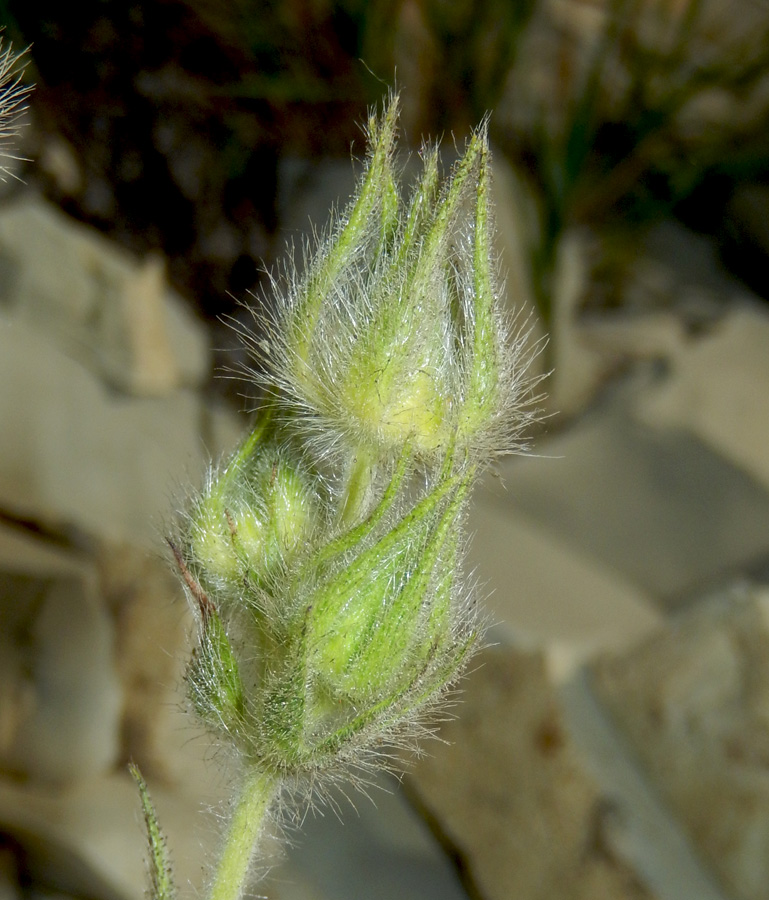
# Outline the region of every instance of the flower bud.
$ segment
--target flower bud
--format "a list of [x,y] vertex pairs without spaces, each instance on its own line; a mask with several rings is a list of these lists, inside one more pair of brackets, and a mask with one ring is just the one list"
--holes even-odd
[[336,754],[386,733],[453,679],[473,639],[472,617],[458,621],[456,565],[461,515],[471,474],[444,474],[404,513],[398,512],[410,491],[400,466],[379,503],[362,524],[306,556],[287,578],[273,584],[271,613],[254,617],[253,658],[263,652],[250,683],[248,712],[234,736],[260,764],[286,772],[321,768],[333,764]]
[[316,494],[305,467],[294,458],[296,454],[268,439],[263,446],[253,435],[224,467],[211,473],[206,488],[191,512],[186,540],[190,568],[204,587],[210,590],[225,587],[240,589],[245,579],[260,583],[270,576],[308,539],[316,520],[317,507]]
[[270,397],[270,413],[230,461],[214,472],[189,515],[177,559],[189,591],[201,608],[200,644],[189,670],[190,695],[201,718],[232,741],[252,765],[275,776],[315,773],[348,759],[406,726],[454,680],[474,642],[477,628],[461,575],[462,527],[467,495],[478,468],[493,454],[512,450],[521,425],[533,417],[521,405],[529,387],[519,341],[511,341],[499,309],[491,234],[489,150],[485,127],[473,135],[450,176],[442,182],[437,147],[424,152],[424,170],[408,201],[399,195],[394,160],[397,106],[394,101],[379,120],[370,120],[371,150],[357,194],[305,271],[276,304],[261,383]]
[[449,530],[457,527],[459,496],[447,504],[446,495],[457,491],[457,478],[451,478],[433,490],[376,543],[359,553],[313,594],[308,625],[310,664],[319,679],[335,693],[352,698],[367,698],[397,681],[405,662],[419,650],[428,625],[434,630],[442,629],[444,623],[435,620],[431,604],[436,573],[434,568]]
[[320,261],[278,301],[265,380],[279,393],[297,421],[297,431],[315,442],[324,457],[332,450],[385,458],[397,457],[408,444],[423,461],[438,461],[453,448],[479,455],[512,450],[508,437],[516,436],[531,417],[524,404],[531,383],[521,376],[521,341],[510,339],[500,313],[496,284],[496,261],[491,245],[490,154],[485,126],[474,135],[449,178],[441,186],[437,149],[424,152],[424,171],[409,201],[405,203],[395,188],[393,149],[396,109],[393,103],[380,122],[370,124],[372,148],[358,197],[354,199],[341,225],[320,250]]

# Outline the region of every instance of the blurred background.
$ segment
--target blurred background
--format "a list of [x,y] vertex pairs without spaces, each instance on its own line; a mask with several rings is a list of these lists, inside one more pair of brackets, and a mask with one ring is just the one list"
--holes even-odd
[[24,81],[34,84],[12,174],[0,188],[0,896],[136,900],[144,891],[143,839],[136,792],[124,768],[134,758],[149,780],[182,882],[197,884],[228,784],[208,739],[192,730],[180,706],[191,621],[163,552],[163,531],[210,461],[234,446],[256,401],[232,370],[248,362],[231,324],[261,325],[243,305],[266,289],[267,273],[304,242],[351,193],[365,147],[360,123],[395,84],[402,94],[403,166],[411,172],[424,140],[443,139],[447,169],[472,128],[489,113],[504,301],[531,325],[531,341],[550,336],[536,362],[547,378],[546,417],[530,454],[500,463],[478,492],[470,557],[492,618],[491,640],[441,735],[405,776],[306,819],[287,860],[271,849],[273,872],[258,890],[277,900],[387,898],[764,900],[769,897],[769,61],[769,4],[764,0],[159,0],[151,2],[0,0],[3,45],[26,51]]

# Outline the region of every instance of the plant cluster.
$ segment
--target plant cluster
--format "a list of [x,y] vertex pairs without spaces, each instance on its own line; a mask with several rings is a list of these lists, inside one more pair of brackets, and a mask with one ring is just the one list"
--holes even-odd
[[[257,361],[252,373],[266,396],[253,430],[230,458],[213,469],[169,542],[198,621],[198,641],[189,666],[187,685],[191,709],[240,764],[240,787],[210,886],[211,900],[233,900],[242,894],[264,819],[285,792],[313,786],[342,769],[364,770],[379,763],[381,746],[407,744],[431,730],[424,717],[457,678],[477,642],[480,629],[471,591],[462,571],[464,521],[470,490],[480,471],[497,455],[517,450],[534,414],[524,337],[513,333],[500,308],[492,238],[489,148],[485,124],[472,137],[450,177],[442,179],[438,147],[424,149],[422,175],[408,198],[400,192],[396,158],[398,100],[393,97],[382,115],[368,120],[369,153],[356,195],[307,257],[301,277],[291,270],[271,301],[268,328],[249,340]],[[155,899],[168,900],[173,886],[146,787],[140,782],[149,827]]]

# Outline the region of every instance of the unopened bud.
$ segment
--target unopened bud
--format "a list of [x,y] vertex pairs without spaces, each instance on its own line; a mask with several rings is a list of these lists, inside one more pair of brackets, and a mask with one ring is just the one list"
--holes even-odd
[[330,448],[382,458],[396,458],[407,443],[422,460],[438,461],[453,448],[481,457],[513,449],[505,438],[519,434],[521,423],[531,421],[526,406],[530,382],[522,376],[521,342],[508,335],[499,308],[496,283],[496,260],[491,244],[489,140],[484,126],[473,136],[450,177],[441,186],[437,150],[425,152],[423,174],[407,203],[395,190],[393,147],[395,125],[393,106],[370,129],[374,145],[358,197],[352,203],[343,225],[320,250],[318,263],[279,302],[265,381],[278,386],[300,432],[303,420],[309,436]]
[[444,502],[448,494],[457,488],[457,479],[453,478],[438,486],[374,545],[361,551],[337,574],[320,587],[311,599],[311,613],[308,626],[310,665],[320,679],[335,691],[350,697],[366,697],[397,680],[405,660],[421,640],[431,617],[432,582],[436,576],[433,569],[449,529],[457,524],[457,504]]
[[307,470],[291,456],[290,451],[268,440],[264,446],[258,444],[247,453],[240,451],[224,468],[211,472],[207,487],[191,512],[188,531],[189,556],[193,572],[208,589],[242,585],[245,578],[259,583],[268,577],[302,545],[312,530],[316,517],[316,498]]

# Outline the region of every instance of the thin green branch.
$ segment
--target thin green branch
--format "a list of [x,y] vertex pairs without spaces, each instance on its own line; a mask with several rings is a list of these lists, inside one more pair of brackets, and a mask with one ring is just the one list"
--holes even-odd
[[264,826],[269,808],[276,796],[279,785],[277,776],[257,770],[246,779],[242,792],[236,803],[224,845],[208,895],[208,900],[240,900],[247,886],[253,855]]

